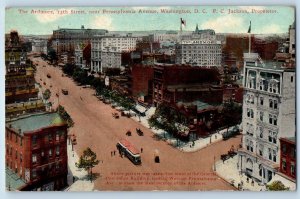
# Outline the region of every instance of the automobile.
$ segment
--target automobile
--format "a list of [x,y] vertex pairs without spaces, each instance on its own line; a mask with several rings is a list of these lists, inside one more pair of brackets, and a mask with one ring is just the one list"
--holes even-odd
[[226,140],[240,133],[240,130],[238,126],[233,126],[235,127],[230,127],[227,132],[224,132],[222,136],[223,136],[223,140]]

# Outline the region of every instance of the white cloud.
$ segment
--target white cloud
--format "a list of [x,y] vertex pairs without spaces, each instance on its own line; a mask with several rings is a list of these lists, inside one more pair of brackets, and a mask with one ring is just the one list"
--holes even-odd
[[205,22],[201,25],[201,28],[204,29],[212,29],[220,33],[239,33],[246,32],[248,28],[248,26],[244,26],[243,23],[243,19],[239,17],[230,15],[226,15],[228,16],[224,16],[212,19]]
[[[42,23],[47,23],[55,21],[59,19],[68,15],[70,15],[72,8],[67,8],[69,9],[63,9],[53,10],[53,12],[51,13],[45,13],[39,14],[35,14],[37,20]],[[57,14],[60,13],[62,14]]]
[[112,23],[112,18],[108,16],[97,16],[97,18],[96,16],[92,22],[91,22],[90,26],[94,28],[105,29],[110,30],[110,31],[114,29]]
[[270,33],[268,34],[274,33],[272,34],[277,33],[282,33],[282,31],[279,25],[275,24],[269,24],[271,25],[267,25],[263,27],[259,33],[264,34]]

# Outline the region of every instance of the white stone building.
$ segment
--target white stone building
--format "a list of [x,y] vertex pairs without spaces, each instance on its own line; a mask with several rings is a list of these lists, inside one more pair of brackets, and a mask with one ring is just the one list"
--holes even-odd
[[295,85],[295,79],[296,77],[294,68],[281,68],[273,64],[264,64],[257,53],[244,53],[244,89],[243,116],[242,120],[243,134],[242,147],[238,152],[239,161],[238,162],[240,171],[255,180],[263,184],[267,183],[271,180],[280,164],[280,154],[279,137],[291,137],[295,136]]
[[47,54],[47,40],[40,39],[36,39],[32,41],[32,52],[36,53],[40,53]]
[[139,38],[130,36],[131,35],[124,36],[108,35],[110,36],[105,36],[93,37],[91,41],[91,70],[97,72],[102,72],[107,68],[120,68],[121,66],[121,53],[124,52],[128,52],[133,51],[136,49],[136,45],[137,41]]
[[193,66],[206,67],[210,68],[211,67],[215,67],[220,68],[222,61],[222,45],[221,41],[217,40],[214,30],[199,30],[197,25],[195,32],[191,35],[186,35],[182,36],[180,40],[176,45],[175,49],[176,57],[176,64],[188,64]]

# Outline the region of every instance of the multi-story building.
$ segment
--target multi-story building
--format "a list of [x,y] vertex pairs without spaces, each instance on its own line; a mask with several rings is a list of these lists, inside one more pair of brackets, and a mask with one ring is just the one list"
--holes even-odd
[[97,35],[103,35],[108,32],[107,30],[103,29],[87,29],[82,26],[81,29],[77,29],[59,28],[58,29],[53,31],[53,34],[51,39],[50,39],[52,43],[52,48],[55,50],[58,57],[60,60],[60,55],[67,52],[73,54],[77,45],[79,44],[88,42],[93,37]]
[[295,76],[295,68],[283,68],[273,63],[263,63],[257,53],[244,53],[244,81],[243,114],[242,118],[243,134],[242,147],[239,151],[239,167],[242,172],[263,184],[270,181],[279,167],[280,159],[280,152],[279,137],[291,137],[295,136]]
[[280,156],[280,167],[279,172],[283,174],[295,182],[296,180],[296,138],[294,137],[283,137],[285,138],[280,138],[280,147],[281,151]]
[[222,46],[221,41],[217,40],[214,30],[204,30],[200,31],[197,27],[195,32],[189,36],[182,36],[180,41],[176,45],[175,49],[176,59],[176,64],[188,64],[193,66],[210,67],[215,67],[220,68],[222,61]]
[[155,106],[163,102],[171,103],[176,103],[180,101],[187,102],[191,102],[197,100],[201,100],[205,102],[212,103],[222,103],[223,97],[223,90],[218,83],[220,83],[219,74],[217,70],[213,69],[198,67],[193,67],[184,65],[162,64],[157,63],[154,67],[153,88],[153,102]]
[[91,62],[91,71],[100,72],[104,72],[109,68],[120,68],[121,66],[121,53],[116,51],[100,51],[98,52],[92,51]]
[[105,71],[106,68],[120,68],[121,66],[121,53],[124,52],[128,52],[136,50],[136,46],[137,40],[140,38],[136,37],[132,37],[129,33],[127,36],[110,35],[104,36],[96,36],[92,38],[91,43],[91,70],[97,72],[101,72]]
[[35,87],[34,70],[27,62],[27,55],[24,49],[21,44],[22,43],[17,32],[12,31],[6,38],[5,55],[5,64],[6,68],[5,81],[5,88],[6,104],[18,102],[22,101],[23,102],[28,100],[31,98],[37,98],[38,93],[38,89]]
[[35,39],[31,42],[32,44],[32,52],[37,53],[47,54],[47,40],[45,39]]
[[91,45],[89,42],[85,44],[81,44],[77,45],[77,46],[75,50],[75,65],[78,67],[85,69],[90,69],[91,57]]
[[[11,189],[32,190],[44,190],[48,191],[53,190],[59,190],[67,185],[68,164],[67,161],[67,125],[61,118],[58,113],[41,113],[24,116],[7,121],[6,126],[6,157],[6,163],[7,175],[7,185],[5,185]],[[21,187],[13,187],[15,183],[14,179],[10,177],[12,175],[16,176],[23,182]]]

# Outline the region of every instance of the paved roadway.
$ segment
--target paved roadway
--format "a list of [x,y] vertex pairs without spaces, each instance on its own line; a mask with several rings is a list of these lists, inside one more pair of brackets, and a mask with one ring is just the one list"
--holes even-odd
[[[100,173],[100,175],[95,181],[95,189],[100,190],[230,190],[235,189],[226,182],[214,175],[212,180],[196,180],[196,184],[185,185],[181,184],[189,182],[181,176],[177,183],[169,184],[156,184],[146,185],[142,183],[135,183],[140,181],[134,180],[135,185],[127,184],[119,184],[118,181],[113,184],[107,183],[107,177],[112,177],[111,172],[128,173],[149,173],[151,174],[158,173],[192,172],[213,173],[213,168],[214,156],[218,159],[220,155],[227,152],[233,144],[236,148],[240,143],[240,136],[226,141],[221,141],[196,152],[186,153],[180,151],[172,147],[163,141],[154,139],[151,131],[132,119],[123,117],[119,119],[113,119],[112,114],[116,110],[98,100],[94,95],[94,91],[89,88],[82,88],[74,83],[70,77],[62,77],[62,71],[57,67],[49,66],[40,58],[31,58],[34,62],[38,61],[38,65],[36,75],[36,81],[42,84],[43,89],[50,88],[52,94],[50,99],[56,107],[58,102],[63,105],[76,124],[70,129],[70,133],[76,135],[78,144],[74,147],[79,156],[85,148],[89,147],[96,152],[99,159],[103,161],[93,169],[93,172]],[[119,157],[118,152],[116,152],[116,156],[111,157],[111,151],[116,150],[116,144],[120,138],[127,138],[138,149],[143,148],[142,159],[142,166],[134,166],[128,159]],[[139,128],[143,130],[145,136],[138,136],[135,132],[135,128]],[[154,163],[154,154],[158,152],[160,157],[161,163]],[[61,91],[62,87],[68,89],[70,95],[62,95]],[[127,130],[133,131],[133,136],[129,137],[124,136]],[[59,101],[56,96],[55,93],[59,93]],[[49,73],[51,78],[45,77]],[[199,177],[196,174],[192,177]]]

